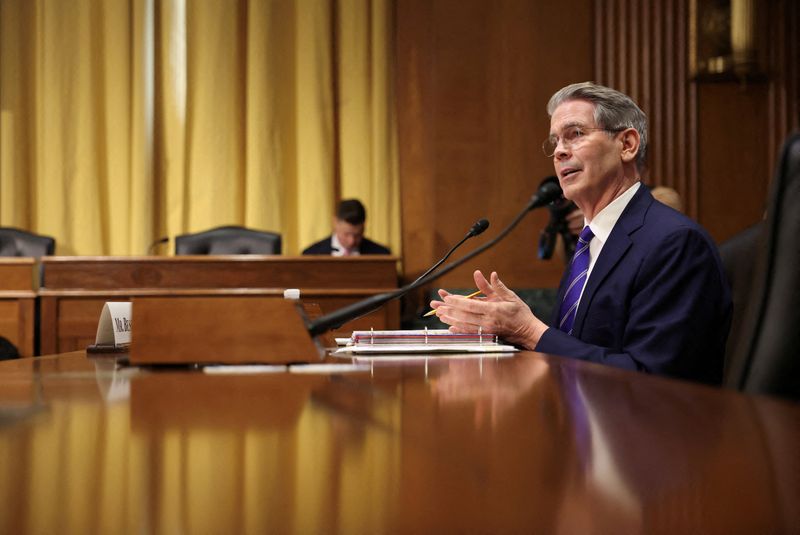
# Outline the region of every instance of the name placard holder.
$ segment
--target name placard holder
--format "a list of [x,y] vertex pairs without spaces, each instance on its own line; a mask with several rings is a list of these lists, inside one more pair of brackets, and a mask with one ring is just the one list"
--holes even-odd
[[171,296],[167,297],[134,297],[133,311],[136,328],[132,338],[129,360],[131,364],[228,364],[313,362],[321,359],[325,352],[316,345],[307,332],[301,303],[295,300],[260,296],[212,296],[182,297]]
[[95,344],[86,347],[88,353],[116,353],[127,352],[131,342],[132,324],[132,304],[128,302],[105,302],[98,323]]

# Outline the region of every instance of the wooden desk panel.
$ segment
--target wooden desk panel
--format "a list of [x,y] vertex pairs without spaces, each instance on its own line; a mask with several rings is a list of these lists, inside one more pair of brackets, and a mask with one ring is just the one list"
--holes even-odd
[[16,346],[21,356],[29,357],[34,355],[35,301],[36,297],[34,279],[36,264],[34,258],[8,258],[2,257],[0,261],[0,334]]
[[[81,349],[94,342],[100,312],[105,301],[126,301],[135,296],[240,295],[272,295],[281,299],[285,288],[300,288],[303,301],[318,303],[324,314],[364,298],[397,288],[396,257],[372,256],[344,258],[323,257],[290,257],[247,255],[229,256],[136,257],[48,257],[43,259],[45,285],[40,291],[40,346],[42,355]],[[382,329],[399,327],[399,302],[395,301],[372,313],[342,326],[334,335],[345,336],[355,329],[369,328]]]
[[90,360],[80,353],[0,363],[0,448],[9,462],[0,471],[0,533],[90,532],[121,533],[161,532],[256,533],[790,533],[800,525],[800,478],[800,405],[527,352],[508,358],[432,358],[402,362],[377,361],[360,371],[212,376],[196,371],[148,371],[117,367],[112,359]]
[[44,257],[45,288],[49,290],[67,290],[76,289],[109,290],[155,288],[163,289],[232,288],[299,288],[332,289],[397,288],[397,258],[383,255],[355,257],[303,256],[299,257],[248,255],[204,256],[153,257]]
[[0,257],[0,292],[29,292],[35,290],[34,279],[34,270],[36,262],[33,258],[25,257]]

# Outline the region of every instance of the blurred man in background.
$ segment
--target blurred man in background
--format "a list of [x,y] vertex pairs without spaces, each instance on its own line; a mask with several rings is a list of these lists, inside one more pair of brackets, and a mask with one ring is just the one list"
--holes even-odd
[[362,203],[356,199],[348,199],[340,202],[333,220],[333,231],[331,236],[317,242],[305,249],[302,254],[309,255],[355,256],[363,254],[381,254],[386,255],[391,254],[389,249],[364,237],[366,218],[366,211]]

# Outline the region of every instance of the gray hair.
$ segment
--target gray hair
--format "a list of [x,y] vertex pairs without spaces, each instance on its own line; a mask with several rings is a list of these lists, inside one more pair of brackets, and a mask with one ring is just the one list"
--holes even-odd
[[640,145],[636,160],[637,168],[641,171],[644,167],[646,159],[647,143],[647,116],[630,97],[616,90],[590,82],[583,82],[569,85],[556,92],[550,99],[547,105],[548,116],[552,116],[556,108],[564,102],[575,100],[585,100],[595,105],[594,118],[597,125],[610,131],[619,131],[629,128],[636,129],[640,137]]

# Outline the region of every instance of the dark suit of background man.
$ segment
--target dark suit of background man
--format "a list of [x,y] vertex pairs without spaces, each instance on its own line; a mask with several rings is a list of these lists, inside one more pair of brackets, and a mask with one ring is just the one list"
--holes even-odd
[[313,244],[303,251],[303,255],[318,255],[351,256],[366,254],[391,254],[389,249],[364,237],[366,214],[363,204],[358,199],[348,199],[340,202],[333,220],[333,232],[331,236]]
[[[593,236],[587,235],[589,257],[573,258],[559,289],[556,316],[550,327],[536,318],[528,307],[492,273],[488,281],[479,270],[473,274],[478,288],[487,296],[485,300],[467,300],[440,289],[441,301],[431,302],[439,317],[456,332],[494,332],[522,348],[657,374],[717,384],[721,382],[725,343],[731,320],[731,296],[716,247],[705,231],[691,219],[655,200],[640,181],[647,145],[647,117],[627,95],[589,82],[566,86],[551,97],[547,109],[551,119],[550,134],[542,146],[552,160],[565,197],[578,205]],[[580,270],[581,276],[570,272],[585,260],[589,268]],[[577,308],[569,306],[572,293],[577,300]]]

